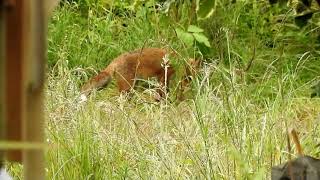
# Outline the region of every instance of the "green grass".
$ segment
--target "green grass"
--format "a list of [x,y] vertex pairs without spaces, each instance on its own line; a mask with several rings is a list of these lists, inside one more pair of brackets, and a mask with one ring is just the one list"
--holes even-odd
[[[143,16],[137,17],[117,16],[111,13],[97,14],[92,10],[86,18],[79,14],[75,5],[65,5],[56,11],[49,26],[49,41],[48,54],[49,58],[48,77],[46,92],[46,138],[49,146],[46,153],[47,169],[47,179],[144,179],[270,179],[271,167],[287,160],[286,127],[293,127],[298,130],[305,153],[316,157],[320,157],[320,150],[315,145],[319,143],[320,125],[319,117],[320,105],[319,99],[309,99],[310,88],[319,72],[316,61],[319,57],[314,54],[303,56],[301,52],[292,52],[292,46],[281,47],[282,41],[278,43],[279,47],[271,48],[264,45],[266,40],[257,35],[255,40],[257,50],[254,64],[248,72],[242,72],[237,62],[245,65],[250,60],[253,45],[249,30],[241,26],[242,30],[235,29],[231,17],[237,13],[243,13],[240,6],[231,15],[219,14],[219,23],[207,24],[209,36],[215,36],[212,57],[201,70],[198,78],[194,80],[187,100],[180,102],[174,101],[179,76],[176,76],[168,97],[174,102],[165,101],[158,103],[153,101],[149,89],[136,91],[130,101],[124,95],[118,96],[114,84],[102,91],[96,92],[85,102],[79,104],[79,85],[95,72],[103,68],[115,57],[123,52],[145,46],[161,47],[170,46],[182,54],[174,59],[176,68],[181,71],[181,61],[198,52],[185,48],[175,35],[172,27],[177,24],[168,25],[170,20],[164,21],[166,17],[160,14],[151,14],[148,19]],[[10,170],[17,178],[21,180],[21,166],[11,165]],[[122,27],[123,22],[128,27]]]

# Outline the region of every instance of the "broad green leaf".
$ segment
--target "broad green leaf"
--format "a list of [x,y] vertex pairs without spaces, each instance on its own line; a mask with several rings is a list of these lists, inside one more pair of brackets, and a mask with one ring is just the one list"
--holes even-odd
[[205,19],[211,16],[213,13],[215,9],[215,0],[197,0],[197,13],[198,19]]
[[193,35],[197,42],[205,44],[207,47],[211,47],[210,43],[208,39],[204,34],[200,33],[193,33]]
[[186,32],[183,30],[179,28],[177,28],[175,29],[177,34],[178,38],[184,42],[188,47],[191,47],[193,44],[194,38],[191,33]]
[[191,24],[188,28],[188,32],[193,32],[194,33],[199,32],[203,32],[204,30],[196,26],[192,25]]

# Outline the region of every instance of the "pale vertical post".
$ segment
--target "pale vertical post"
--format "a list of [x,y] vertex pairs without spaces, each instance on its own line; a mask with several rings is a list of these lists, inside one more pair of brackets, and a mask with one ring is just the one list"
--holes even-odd
[[[44,66],[46,58],[46,41],[45,37],[46,33],[45,23],[44,4],[44,0],[24,0],[24,11],[25,15],[24,24],[25,29],[24,34],[25,39],[23,48],[27,50],[23,53],[25,58],[24,64],[25,82],[24,87],[26,99],[26,118],[23,124],[23,140],[27,142],[34,142],[37,144],[44,142],[44,112],[43,97],[44,75]],[[27,149],[23,151],[24,176],[25,180],[41,180],[45,179],[44,151],[43,147],[32,149]]]

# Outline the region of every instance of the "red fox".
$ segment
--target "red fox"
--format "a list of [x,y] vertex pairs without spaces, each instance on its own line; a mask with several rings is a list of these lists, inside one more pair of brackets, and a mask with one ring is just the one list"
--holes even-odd
[[[143,48],[130,52],[122,54],[116,58],[103,70],[97,75],[92,78],[86,83],[81,87],[81,93],[87,96],[93,89],[97,89],[102,88],[108,85],[112,79],[112,78],[116,80],[117,85],[120,92],[127,92],[134,87],[135,78],[141,78],[146,79],[152,77],[156,77],[162,86],[166,85],[168,87],[170,79],[175,72],[175,71],[169,64],[165,75],[165,69],[163,65],[164,60],[163,59],[168,52],[167,50],[159,48]],[[159,95],[163,98],[164,92],[160,90]]]

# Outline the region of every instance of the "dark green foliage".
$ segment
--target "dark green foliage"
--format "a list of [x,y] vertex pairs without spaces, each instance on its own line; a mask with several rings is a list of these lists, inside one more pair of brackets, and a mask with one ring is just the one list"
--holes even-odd
[[303,4],[304,5],[308,7],[312,6],[311,5],[312,0],[301,0],[301,1]]
[[308,21],[308,20],[312,18],[313,12],[309,12],[309,13],[299,16],[295,17],[295,24],[301,28],[307,25]]
[[316,96],[320,97],[320,80],[317,84],[312,87],[313,92],[311,94],[311,98],[316,97]]

